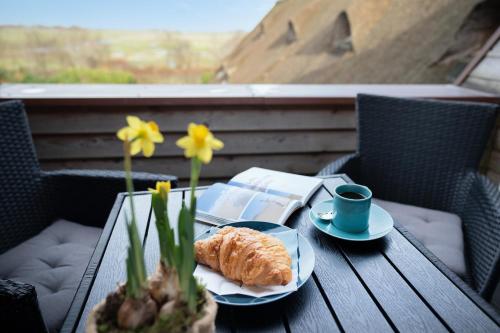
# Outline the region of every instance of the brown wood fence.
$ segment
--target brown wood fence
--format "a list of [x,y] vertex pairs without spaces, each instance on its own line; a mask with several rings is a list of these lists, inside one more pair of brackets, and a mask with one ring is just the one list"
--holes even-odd
[[[120,142],[115,137],[116,130],[125,125],[125,115],[130,114],[157,121],[166,136],[166,143],[157,147],[154,157],[148,159],[141,157],[134,159],[134,170],[163,173],[177,175],[184,183],[189,176],[189,167],[180,150],[175,145],[175,141],[183,135],[189,122],[205,122],[227,146],[216,154],[212,163],[203,169],[204,183],[226,179],[252,166],[257,166],[303,174],[314,174],[325,165],[339,157],[356,149],[356,119],[354,109],[355,94],[361,92],[410,97],[422,97],[499,102],[495,96],[447,85],[433,86],[416,85],[412,86],[332,86],[218,86],[226,92],[209,93],[208,89],[215,90],[214,86],[193,88],[190,95],[188,86],[183,90],[172,91],[180,87],[158,86],[107,86],[97,90],[95,86],[38,86],[6,85],[0,87],[0,99],[20,98],[25,101],[36,148],[43,169],[76,168],[121,169],[122,165]],[[497,182],[500,178],[500,151],[493,151],[488,157],[489,168],[484,170]],[[37,89],[45,89],[43,96],[30,94]],[[497,136],[494,146],[499,149],[500,140]]]

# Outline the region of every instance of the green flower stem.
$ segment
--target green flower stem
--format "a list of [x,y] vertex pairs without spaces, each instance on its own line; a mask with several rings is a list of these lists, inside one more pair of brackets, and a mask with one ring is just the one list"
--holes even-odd
[[127,268],[127,281],[126,286],[127,296],[136,299],[142,297],[147,280],[146,279],[146,272],[142,244],[137,227],[133,195],[133,184],[131,174],[131,166],[132,164],[130,150],[130,142],[127,140],[124,141],[124,166],[126,178],[126,185],[130,202],[131,210],[130,222],[126,212],[125,215],[129,240],[128,256],[126,260]]
[[132,220],[135,220],[135,210],[133,198],[133,194],[134,190],[133,183],[131,175],[131,170],[132,166],[130,150],[130,142],[126,139],[123,146],[124,150],[124,165],[126,182],[126,186],[129,197],[131,209],[132,216]]
[[191,191],[189,212],[183,205],[179,219],[179,224],[181,227],[179,228],[180,250],[182,254],[182,260],[179,264],[179,270],[178,268],[181,288],[183,292],[183,297],[186,302],[191,313],[196,313],[196,298],[197,294],[196,281],[193,275],[195,265],[194,244],[194,225],[196,210],[196,198],[195,193],[201,170],[201,162],[198,158],[194,157],[191,163],[191,174],[190,185]]
[[191,161],[191,171],[190,186],[191,190],[190,203],[190,209],[193,220],[193,224],[196,211],[196,203],[195,190],[197,186],[198,183],[201,170],[201,162],[197,157],[193,157]]

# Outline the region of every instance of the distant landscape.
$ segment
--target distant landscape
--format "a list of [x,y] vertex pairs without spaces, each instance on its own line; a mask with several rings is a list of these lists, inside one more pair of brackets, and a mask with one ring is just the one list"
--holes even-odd
[[244,32],[194,33],[163,31],[92,30],[75,27],[68,28],[48,27],[0,26],[0,82],[23,83],[208,83],[212,81],[214,73],[221,62],[242,39]]
[[[288,0],[276,2],[264,17],[261,12],[252,31],[228,32],[232,30],[203,30],[199,33],[155,30],[102,30],[75,27],[15,26],[0,25],[0,82],[39,83],[300,83],[448,83],[454,80],[496,29],[500,21],[500,2],[496,0],[361,0],[313,0]],[[219,20],[204,28],[215,27],[225,19]],[[190,26],[200,23],[190,15]]]

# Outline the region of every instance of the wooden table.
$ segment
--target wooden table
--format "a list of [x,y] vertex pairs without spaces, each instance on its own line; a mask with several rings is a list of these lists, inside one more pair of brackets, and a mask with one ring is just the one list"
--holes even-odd
[[[218,332],[385,332],[393,331],[414,332],[444,332],[448,331],[465,332],[500,332],[499,315],[400,226],[382,239],[366,243],[341,241],[327,236],[316,230],[308,220],[308,211],[313,204],[330,198],[336,186],[350,181],[345,175],[326,177],[324,184],[313,197],[306,207],[296,212],[287,223],[309,239],[315,251],[316,263],[313,275],[299,291],[275,303],[256,307],[244,308],[219,306],[216,325]],[[125,260],[128,243],[124,215],[130,204],[125,194],[120,194],[110,216],[64,325],[63,332],[83,332],[87,316],[91,308],[116,287],[117,282],[126,280]],[[153,272],[159,257],[157,234],[148,193],[137,193],[135,197],[139,231],[143,238],[148,272]],[[189,197],[189,189],[178,189],[171,192],[169,200],[170,221],[176,221],[182,201]],[[211,226],[196,223],[196,233],[200,234]],[[196,194],[203,192],[201,187]]]

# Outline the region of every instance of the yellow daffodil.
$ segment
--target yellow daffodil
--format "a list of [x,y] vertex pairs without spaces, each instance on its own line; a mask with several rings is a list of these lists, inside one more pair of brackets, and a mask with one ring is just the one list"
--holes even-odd
[[120,140],[130,142],[130,154],[135,155],[142,151],[145,157],[150,157],[153,155],[155,148],[155,143],[162,143],[164,140],[163,135],[160,133],[158,125],[153,121],[146,122],[135,116],[127,116],[127,122],[129,126],[123,128],[118,131],[117,135]]
[[201,161],[207,165],[212,160],[212,150],[218,150],[222,149],[224,145],[223,142],[215,138],[208,128],[204,124],[197,125],[199,124],[190,123],[188,127],[188,135],[179,139],[176,143],[179,147],[184,149],[184,155],[188,158],[197,157]]
[[160,181],[156,182],[156,189],[148,188],[148,191],[154,194],[161,194],[162,198],[165,199],[166,199],[171,189],[171,185],[170,181]]

